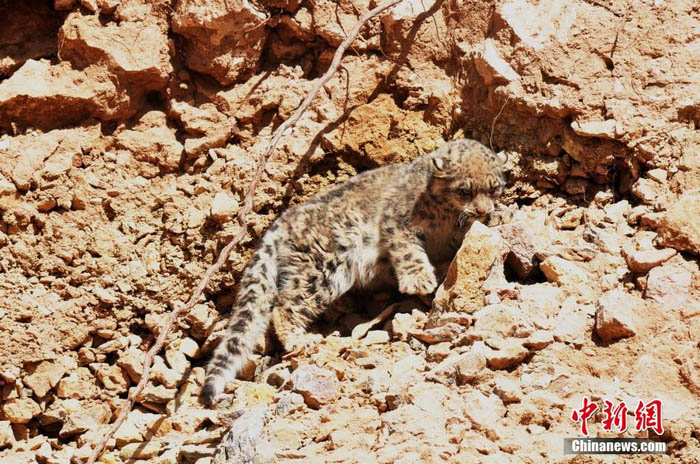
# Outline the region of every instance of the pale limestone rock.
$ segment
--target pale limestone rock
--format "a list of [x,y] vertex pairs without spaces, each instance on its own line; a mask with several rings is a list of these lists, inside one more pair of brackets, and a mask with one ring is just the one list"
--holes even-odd
[[523,346],[532,350],[540,350],[545,348],[554,342],[554,338],[552,332],[548,330],[539,329],[534,332],[523,342]]
[[30,388],[31,388],[35,395],[40,398],[45,396],[51,388],[53,388],[63,376],[66,371],[66,366],[63,362],[57,361],[43,361],[38,365],[33,373],[23,379],[24,383]]
[[442,364],[448,361],[452,361],[455,369],[457,383],[460,385],[477,382],[482,378],[487,367],[486,356],[490,350],[481,342],[477,342],[469,352],[459,355],[453,360],[451,360],[451,357],[441,363]]
[[496,340],[487,340],[487,344],[495,348],[486,354],[486,361],[488,366],[493,369],[507,369],[516,365],[523,361],[529,353],[529,350],[522,345],[519,341],[511,338]]
[[587,337],[587,333],[592,323],[590,316],[594,310],[593,306],[577,304],[575,297],[570,297],[563,303],[555,321],[555,327],[553,333],[554,339],[560,342],[571,343],[577,346],[582,345]]
[[577,135],[592,137],[601,137],[611,139],[616,138],[617,130],[617,121],[610,119],[603,121],[574,121],[571,123],[571,127]]
[[505,415],[506,409],[502,401],[494,394],[487,396],[477,390],[472,390],[462,396],[465,403],[469,405],[465,410],[465,415],[472,423],[475,428],[481,431],[492,440],[496,440],[498,436],[496,429]]
[[177,393],[177,389],[173,388],[168,388],[162,385],[147,384],[136,399],[139,402],[166,403],[174,398]]
[[59,435],[63,438],[82,433],[88,430],[96,428],[99,424],[103,424],[107,422],[111,416],[111,409],[105,404],[100,403],[85,406],[81,404],[76,410],[68,410],[63,422],[63,426],[60,431]]
[[307,405],[312,408],[317,409],[335,399],[339,393],[337,378],[333,372],[310,365],[305,365],[298,368],[293,372],[290,378],[290,384],[293,391],[302,395]]
[[362,341],[364,345],[380,344],[389,343],[389,335],[387,331],[381,330],[370,330]]
[[640,273],[645,273],[675,256],[677,252],[671,248],[666,248],[662,249],[656,249],[635,251],[627,254],[623,249],[623,254],[630,270]]
[[527,278],[536,267],[538,262],[536,257],[537,253],[548,253],[554,232],[551,226],[547,222],[547,212],[523,212],[519,211],[514,216],[511,222],[497,227],[499,232],[511,250],[506,259],[506,264],[514,270],[522,280]]
[[432,344],[444,342],[453,340],[462,333],[464,332],[464,327],[460,325],[451,322],[440,326],[422,330],[410,331],[409,334],[425,343]]
[[184,38],[184,57],[188,68],[213,77],[222,85],[229,85],[251,76],[257,67],[269,27],[260,27],[266,19],[266,12],[257,10],[253,3],[242,0],[224,2],[201,3],[196,1],[183,1],[178,3],[171,18],[173,31]]
[[498,377],[495,381],[494,392],[500,397],[504,404],[521,402],[522,396],[521,387],[519,382],[509,377]]
[[88,368],[84,367],[79,367],[68,375],[60,380],[56,386],[56,393],[59,398],[74,398],[79,399],[89,397],[98,392],[93,376]]
[[150,440],[149,441],[143,442],[129,443],[123,446],[119,450],[119,457],[125,461],[139,459],[153,459],[162,451],[166,444],[162,441]]
[[656,200],[664,193],[664,187],[655,181],[645,178],[640,178],[632,185],[632,193],[645,204],[649,205],[653,205]]
[[423,324],[419,318],[410,313],[395,313],[390,323],[390,328],[392,335],[400,340],[405,340],[409,337],[409,333],[421,329]]
[[118,365],[111,365],[104,363],[93,363],[88,366],[95,374],[95,375],[106,389],[119,393],[125,392],[131,384],[127,375]]
[[449,356],[451,347],[451,343],[448,341],[443,342],[431,345],[428,348],[426,359],[431,362],[440,362]]
[[5,418],[14,424],[25,424],[33,418],[41,413],[41,409],[39,405],[30,398],[13,398],[4,402],[0,408]]
[[227,192],[220,192],[216,194],[211,203],[210,210],[210,215],[217,223],[222,224],[231,220],[231,219],[238,210],[239,206],[238,201]]
[[658,225],[659,239],[659,243],[665,246],[671,247],[681,251],[686,251],[700,256],[700,190],[695,190],[683,194],[669,209],[661,219]]
[[595,329],[597,334],[605,341],[611,341],[619,338],[635,336],[636,332],[634,321],[637,318],[635,312],[639,307],[639,303],[635,303],[635,298],[628,294],[620,290],[612,290],[603,294],[596,304],[596,310]]
[[667,264],[652,268],[648,274],[644,297],[655,301],[659,303],[666,309],[670,310],[679,309],[685,305],[687,299],[692,277],[688,271],[679,266],[670,264]]
[[572,262],[556,256],[550,256],[540,263],[540,268],[544,274],[548,281],[557,283],[561,285],[568,286],[578,285],[587,281],[588,277],[586,272],[578,266]]
[[[284,419],[281,419],[274,422],[265,430],[265,434],[268,438],[271,445],[275,450],[296,450],[301,446],[304,430],[303,425],[297,422]],[[341,429],[350,433],[349,429]],[[331,442],[335,441],[331,435]],[[340,437],[336,437],[336,442]]]
[[496,304],[483,307],[473,314],[475,320],[474,325],[475,329],[494,335],[525,337],[529,336],[535,330],[525,318],[519,308],[503,304]]
[[503,276],[503,263],[509,249],[498,232],[485,226],[479,222],[475,222],[465,236],[462,244],[448,270],[445,280],[438,288],[429,317],[430,320],[437,320],[441,313],[454,311],[471,313],[484,305],[484,289],[489,280],[498,279],[506,280]]
[[477,71],[484,80],[485,85],[489,85],[496,80],[504,82],[509,82],[514,80],[518,80],[520,76],[517,73],[504,58],[496,46],[496,42],[492,39],[487,39],[483,42],[483,46],[478,50],[474,58],[474,62],[476,66]]
[[143,360],[145,353],[135,348],[130,348],[125,352],[121,353],[117,361],[117,365],[125,370],[131,380],[135,383],[139,382],[142,370],[143,370]]
[[[117,89],[114,82],[109,79],[86,78],[85,72],[74,69],[67,60],[53,66],[48,60],[27,60],[22,67],[5,80],[0,83],[0,127],[10,127],[10,120],[16,124],[28,125],[46,130],[79,122],[89,117],[95,117],[102,120],[111,120],[125,116],[128,110],[128,98]],[[26,177],[13,175],[13,179],[20,190],[25,190],[28,186]],[[42,111],[45,107],[61,108],[61,111]]]
[[7,420],[0,420],[0,449],[13,446],[15,442],[14,434],[11,426],[11,422]]

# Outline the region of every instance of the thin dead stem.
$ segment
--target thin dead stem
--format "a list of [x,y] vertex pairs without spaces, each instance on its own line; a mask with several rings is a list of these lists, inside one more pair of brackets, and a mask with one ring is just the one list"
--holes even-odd
[[493,135],[496,122],[502,113],[508,101],[507,99],[506,99],[500,109],[496,116],[494,118],[492,122],[489,140],[490,147],[493,153],[494,152],[495,153],[492,142]]
[[388,0],[363,14],[345,39],[337,49],[331,64],[322,77],[315,81],[310,91],[295,112],[276,129],[267,148],[258,159],[257,169],[248,189],[243,206],[240,210],[237,219],[241,228],[239,232],[221,251],[216,262],[207,269],[187,303],[183,305],[179,302],[174,302],[174,310],[161,330],[155,342],[147,353],[143,363],[143,369],[139,383],[130,393],[126,402],[122,404],[120,411],[113,425],[100,441],[96,443],[87,463],[94,464],[129,414],[148,381],[153,359],[162,348],[176,321],[182,316],[190,311],[203,294],[205,288],[213,274],[217,272],[226,260],[231,250],[247,236],[247,215],[252,211],[255,192],[263,173],[267,160],[273,152],[285,131],[294,125],[309,107],[322,88],[331,78],[337,70],[346,51],[358,35],[361,29],[370,19],[397,4],[403,0]]

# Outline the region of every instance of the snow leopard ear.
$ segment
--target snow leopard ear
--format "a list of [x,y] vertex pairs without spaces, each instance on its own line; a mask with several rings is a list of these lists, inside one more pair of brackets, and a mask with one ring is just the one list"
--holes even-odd
[[495,155],[498,160],[502,165],[506,165],[508,163],[509,159],[508,153],[505,151],[502,151],[495,153]]
[[449,162],[440,156],[434,156],[431,158],[433,170],[433,177],[444,178],[449,177]]

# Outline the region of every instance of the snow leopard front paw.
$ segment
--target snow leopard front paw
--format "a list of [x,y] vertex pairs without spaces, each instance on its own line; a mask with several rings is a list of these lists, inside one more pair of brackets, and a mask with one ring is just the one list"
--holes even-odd
[[437,287],[438,283],[434,271],[425,269],[417,273],[407,273],[399,276],[399,291],[404,294],[413,295],[429,295],[433,293]]

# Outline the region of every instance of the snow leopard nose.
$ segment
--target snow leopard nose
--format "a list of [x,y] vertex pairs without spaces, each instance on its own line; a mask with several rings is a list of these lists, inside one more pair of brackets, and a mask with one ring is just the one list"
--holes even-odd
[[493,211],[494,207],[492,200],[485,196],[478,196],[475,200],[474,208],[476,212],[479,216],[485,216]]

